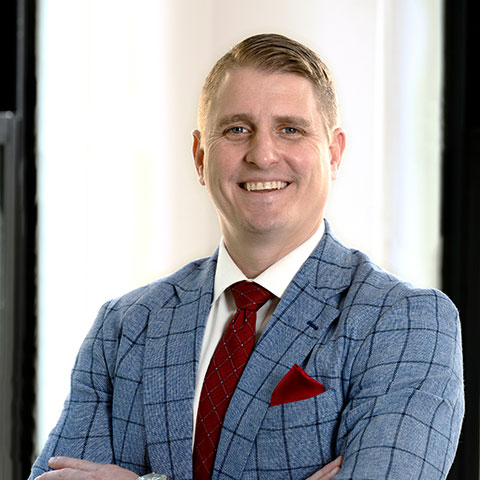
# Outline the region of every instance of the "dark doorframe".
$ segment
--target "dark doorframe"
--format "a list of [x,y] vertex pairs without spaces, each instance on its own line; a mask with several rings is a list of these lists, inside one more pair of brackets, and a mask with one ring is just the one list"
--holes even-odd
[[35,380],[36,284],[36,180],[34,128],[34,118],[36,91],[35,72],[35,30],[36,0],[10,0],[0,3],[0,63],[1,67],[0,84],[0,257],[1,261],[0,286],[0,397],[1,441],[0,452],[1,478],[27,478],[31,467],[33,451]]
[[444,131],[442,204],[443,264],[442,278],[444,291],[450,296],[459,309],[463,335],[466,412],[457,456],[448,478],[454,480],[479,479],[479,380],[480,258],[480,79],[478,63],[480,8],[477,0],[445,0],[445,63],[444,86]]

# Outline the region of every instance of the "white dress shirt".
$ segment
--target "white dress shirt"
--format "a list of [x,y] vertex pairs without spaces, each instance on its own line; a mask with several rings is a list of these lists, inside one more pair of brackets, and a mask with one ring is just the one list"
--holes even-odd
[[320,240],[324,232],[324,222],[322,221],[318,230],[306,241],[267,269],[254,279],[248,279],[233,261],[228,252],[222,239],[220,243],[214,283],[214,295],[206,325],[200,357],[195,389],[193,415],[193,438],[195,438],[196,419],[200,395],[207,369],[218,343],[226,330],[237,309],[231,292],[228,288],[233,284],[243,280],[254,281],[275,295],[275,297],[269,300],[257,311],[256,334],[256,341],[260,337],[280,299],[291,281],[300,268],[310,255]]

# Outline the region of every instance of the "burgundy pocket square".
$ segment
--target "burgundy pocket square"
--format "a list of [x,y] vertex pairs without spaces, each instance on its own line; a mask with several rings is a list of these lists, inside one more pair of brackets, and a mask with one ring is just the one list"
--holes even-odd
[[281,380],[273,392],[271,399],[270,407],[282,404],[304,400],[325,392],[324,386],[319,382],[310,377],[298,364],[294,364],[293,366]]

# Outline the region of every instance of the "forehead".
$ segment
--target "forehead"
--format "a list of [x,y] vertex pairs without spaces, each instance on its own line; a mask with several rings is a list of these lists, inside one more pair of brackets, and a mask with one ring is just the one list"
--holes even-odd
[[291,73],[271,73],[249,68],[238,68],[227,72],[220,83],[212,102],[208,117],[210,125],[214,124],[221,117],[232,115],[247,114],[256,118],[264,117],[269,115],[278,116],[285,116],[289,115],[310,117],[319,116],[318,104],[311,81],[304,77]]

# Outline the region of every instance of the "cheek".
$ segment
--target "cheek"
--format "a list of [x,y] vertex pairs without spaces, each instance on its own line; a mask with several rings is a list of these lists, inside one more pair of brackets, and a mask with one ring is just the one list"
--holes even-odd
[[299,175],[302,175],[306,177],[310,177],[311,181],[317,188],[331,178],[332,173],[329,162],[328,152],[314,148],[305,148],[300,151],[296,152],[295,159],[295,168]]
[[210,151],[204,166],[205,168],[204,175],[208,181],[219,183],[235,181],[237,172],[242,163],[238,161],[239,156],[230,148],[220,145],[218,145]]
[[218,157],[215,158],[211,158],[210,161],[205,164],[204,171],[204,183],[212,196],[224,195],[228,187],[230,175],[228,162],[224,161],[218,161]]
[[329,166],[325,161],[320,164],[317,163],[315,166],[312,166],[311,175],[307,186],[308,190],[308,194],[309,198],[313,201],[319,201],[324,202],[329,192],[332,180],[332,173]]

